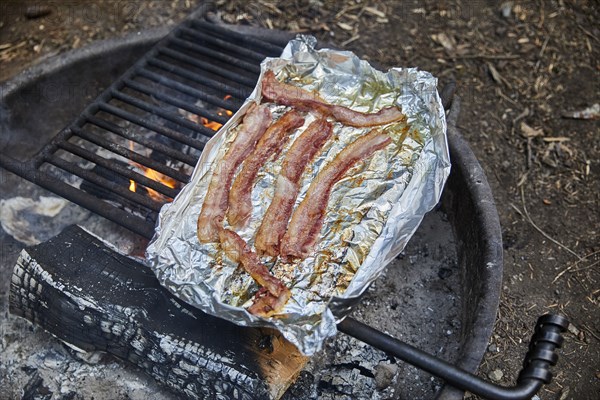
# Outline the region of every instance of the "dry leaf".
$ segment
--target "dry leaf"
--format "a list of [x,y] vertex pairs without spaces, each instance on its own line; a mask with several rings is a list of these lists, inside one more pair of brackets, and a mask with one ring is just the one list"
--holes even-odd
[[520,127],[522,136],[528,138],[543,136],[544,134],[543,130],[540,128],[535,129],[530,126],[524,122],[521,122]]
[[494,66],[493,64],[489,63],[487,63],[488,69],[494,81],[500,85],[503,85],[510,86]]

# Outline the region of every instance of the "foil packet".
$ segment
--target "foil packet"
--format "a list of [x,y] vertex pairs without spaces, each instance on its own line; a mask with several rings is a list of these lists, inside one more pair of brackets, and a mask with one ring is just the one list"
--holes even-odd
[[[320,350],[327,338],[336,334],[336,322],[345,317],[362,294],[384,269],[403,249],[426,213],[438,202],[450,169],[446,132],[445,114],[436,87],[437,81],[430,73],[411,68],[394,68],[385,73],[377,70],[351,52],[315,49],[316,40],[309,36],[300,36],[288,43],[280,58],[268,58],[263,61],[257,86],[241,108],[208,143],[190,180],[173,202],[162,207],[155,235],[147,250],[147,258],[160,283],[181,299],[205,312],[243,326],[271,327],[277,329],[304,354],[311,355]],[[235,135],[235,129],[252,102],[261,102],[261,78],[266,70],[273,70],[279,79],[309,91],[315,90],[329,103],[341,105],[363,112],[375,112],[387,106],[398,105],[407,117],[406,121],[388,124],[382,128],[392,137],[392,144],[351,168],[332,191],[316,252],[303,261],[289,264],[280,260],[262,259],[273,274],[290,288],[292,296],[280,313],[270,318],[257,317],[246,311],[259,288],[249,274],[220,255],[219,244],[200,244],[197,238],[197,220],[216,160],[222,158]],[[275,183],[283,158],[268,161],[261,170],[252,193],[253,215],[248,227],[237,233],[252,246],[263,216],[273,196]],[[318,171],[347,145],[372,129],[351,127],[334,123],[334,140],[330,140],[303,175],[297,203],[301,200]],[[274,116],[279,116],[288,109],[284,106],[273,104],[269,106]],[[313,119],[309,114],[303,127],[294,133],[294,140]],[[289,141],[281,154],[286,154],[293,140]]]

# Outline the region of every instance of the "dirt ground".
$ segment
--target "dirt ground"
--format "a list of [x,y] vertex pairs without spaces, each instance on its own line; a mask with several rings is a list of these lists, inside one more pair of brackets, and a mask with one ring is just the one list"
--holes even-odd
[[[501,303],[495,328],[479,374],[507,386],[515,382],[537,316],[556,311],[568,317],[572,324],[563,347],[553,381],[539,392],[540,399],[597,399],[600,392],[600,110],[574,114],[600,102],[600,25],[600,4],[596,1],[495,1],[475,0],[453,1],[331,1],[309,0],[281,1],[220,1],[214,4],[226,22],[313,33],[317,37],[353,51],[381,67],[412,66],[433,72],[442,84],[455,80],[463,103],[459,126],[486,172],[495,197],[503,231],[505,266]],[[65,51],[85,45],[93,41],[151,27],[176,23],[198,6],[195,1],[166,1],[56,2],[26,1],[0,3],[0,81],[6,80],[28,66]]]

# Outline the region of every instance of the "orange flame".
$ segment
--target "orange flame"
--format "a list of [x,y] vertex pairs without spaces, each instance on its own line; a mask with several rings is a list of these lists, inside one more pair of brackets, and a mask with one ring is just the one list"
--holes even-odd
[[[216,131],[221,128],[223,124],[220,123],[215,121],[211,121],[204,117],[200,117],[200,123],[206,127]],[[219,108],[217,111],[217,115],[221,116],[225,116],[229,117],[233,115],[233,112],[230,110]],[[224,100],[228,100],[233,97],[232,96],[228,94],[224,96]]]
[[201,117],[200,120],[202,124],[203,125],[208,128],[212,129],[212,130],[216,131],[222,127],[222,124],[215,121],[211,121],[204,117]]
[[[161,183],[166,186],[170,188],[176,188],[177,182],[172,178],[154,170],[143,166],[140,166],[143,170],[145,176],[151,179]],[[150,188],[146,187],[149,196],[156,201],[166,201],[167,197],[154,190]]]
[[[172,188],[176,188],[178,182],[172,178],[154,170],[146,167],[133,161],[130,161],[131,164],[141,170],[141,171],[145,176],[166,186]],[[154,200],[159,202],[163,202],[169,198],[154,190],[146,186],[146,190],[149,196]],[[129,186],[129,190],[133,192],[137,192],[137,184],[134,180],[130,180]],[[129,144],[129,148],[132,152],[134,149],[134,143],[130,139]]]

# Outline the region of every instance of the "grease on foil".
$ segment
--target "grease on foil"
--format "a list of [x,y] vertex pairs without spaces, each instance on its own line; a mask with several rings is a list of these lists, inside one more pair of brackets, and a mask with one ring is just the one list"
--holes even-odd
[[[250,103],[261,99],[259,84],[242,107],[207,145],[194,171],[191,181],[171,203],[162,208],[155,236],[147,250],[147,257],[161,284],[181,299],[209,313],[240,325],[275,327],[305,354],[310,355],[320,350],[325,339],[336,334],[336,320],[343,318],[369,285],[402,250],[426,213],[437,203],[450,170],[444,111],[436,89],[436,79],[429,73],[412,69],[395,68],[385,73],[376,70],[350,52],[314,49],[315,39],[309,36],[301,36],[290,42],[280,58],[269,58],[263,61],[261,71],[273,70],[279,79],[309,90],[317,90],[326,101],[364,112],[375,112],[386,106],[399,105],[408,118],[406,122],[394,123],[384,127],[393,140],[390,145],[367,160],[354,166],[334,188],[328,205],[317,251],[303,262],[292,264],[264,259],[274,275],[291,288],[292,296],[279,316],[263,319],[250,314],[243,308],[250,305],[258,286],[247,273],[222,256],[216,244],[199,244],[196,234],[196,223],[211,176],[214,161],[222,157],[235,135],[235,130]],[[252,191],[253,217],[247,228],[238,232],[250,245],[273,195],[275,181],[283,158],[266,162]],[[329,141],[302,178],[298,204],[317,172],[345,146],[370,130],[343,126],[337,122],[334,126],[334,139]],[[272,104],[272,113],[278,116],[288,108]],[[309,115],[303,127],[294,133],[293,140],[313,121]]]

